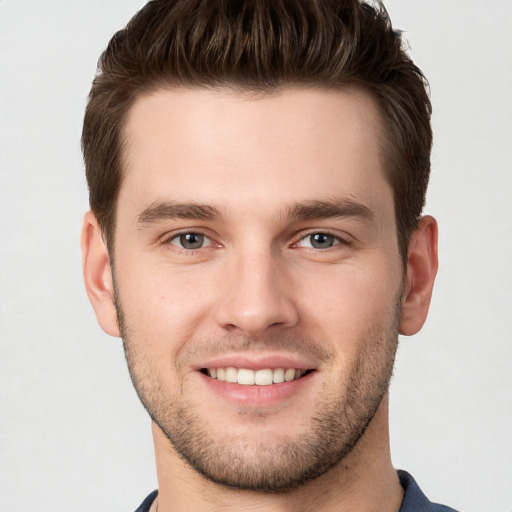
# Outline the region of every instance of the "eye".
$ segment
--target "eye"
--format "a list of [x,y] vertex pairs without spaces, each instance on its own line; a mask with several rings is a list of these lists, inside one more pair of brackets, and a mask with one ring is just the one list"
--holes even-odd
[[211,240],[203,234],[199,233],[191,232],[182,233],[172,238],[169,242],[183,249],[190,250],[198,249],[202,248],[211,244]]
[[328,249],[332,247],[341,243],[339,238],[333,235],[326,233],[319,232],[317,233],[313,233],[305,237],[299,242],[298,246],[318,249]]

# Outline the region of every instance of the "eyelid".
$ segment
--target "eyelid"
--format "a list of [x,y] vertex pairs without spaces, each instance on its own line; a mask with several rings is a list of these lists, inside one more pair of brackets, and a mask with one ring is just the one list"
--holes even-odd
[[[212,241],[209,237],[201,233],[195,232],[187,232],[183,233],[173,236],[175,237],[170,238],[168,243],[175,245],[180,249],[191,251],[205,248],[210,246]],[[203,241],[203,246],[199,247],[193,249],[184,247],[181,244],[181,240],[180,240],[183,235],[189,235],[194,235],[202,237]],[[176,241],[178,243],[173,243]]]
[[[220,243],[216,242],[212,236],[207,234],[204,229],[198,228],[199,229],[191,228],[184,228],[179,230],[167,233],[161,237],[158,242],[159,244],[164,246],[168,245],[172,245],[178,249],[178,250],[185,251],[188,253],[214,246],[220,247],[222,245]],[[208,243],[202,247],[195,249],[187,249],[171,242],[176,239],[185,234],[194,234],[203,236]]]
[[[207,248],[213,246],[220,247],[223,245],[218,242],[210,235],[206,233],[207,230],[200,228],[184,228],[179,230],[167,233],[160,238],[158,242],[159,245],[172,245],[179,249],[180,249],[189,253],[201,249]],[[317,228],[304,231],[294,237],[295,241],[291,245],[291,247],[298,247],[303,240],[315,234],[322,234],[331,236],[335,238],[337,242],[333,246],[343,245],[348,246],[352,245],[354,241],[353,238],[345,233],[341,234],[328,229],[319,229]],[[203,236],[208,242],[208,244],[197,249],[186,249],[181,247],[177,244],[172,244],[172,241],[185,234],[195,234]],[[310,248],[314,250],[320,250],[315,248]],[[325,251],[328,249],[322,249]]]
[[[340,245],[349,246],[353,244],[353,238],[346,234],[341,234],[338,232],[334,232],[329,229],[317,229],[312,229],[305,232],[301,232],[300,236],[296,237],[296,241],[292,245],[292,247],[299,247],[301,242],[309,237],[316,234],[320,234],[332,236],[337,242],[332,247]],[[311,247],[305,247],[308,249],[327,251],[329,249],[319,249]]]

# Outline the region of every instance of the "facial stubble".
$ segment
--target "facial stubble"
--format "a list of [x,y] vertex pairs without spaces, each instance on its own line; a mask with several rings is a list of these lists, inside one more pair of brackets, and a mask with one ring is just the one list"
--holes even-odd
[[[386,324],[379,322],[372,326],[364,340],[360,340],[363,348],[352,365],[345,383],[340,379],[337,397],[325,392],[312,404],[306,404],[304,410],[315,409],[299,438],[283,435],[274,445],[266,438],[258,442],[244,436],[232,437],[227,435],[221,440],[214,438],[208,430],[208,424],[194,405],[185,395],[183,384],[173,393],[163,385],[147,355],[138,350],[136,337],[125,315],[114,278],[114,301],[130,376],[139,397],[151,418],[167,437],[177,454],[196,471],[210,481],[232,489],[266,492],[287,492],[321,476],[334,467],[341,465],[363,436],[388,390],[398,343],[398,329],[401,313],[401,289],[393,305],[392,320]],[[249,420],[248,431],[253,431],[264,419],[264,413],[256,413]],[[279,344],[293,348],[294,341],[290,339]],[[223,340],[215,340],[212,344],[223,347]],[[322,343],[312,342],[312,346],[321,347]],[[249,339],[240,344],[250,345]]]

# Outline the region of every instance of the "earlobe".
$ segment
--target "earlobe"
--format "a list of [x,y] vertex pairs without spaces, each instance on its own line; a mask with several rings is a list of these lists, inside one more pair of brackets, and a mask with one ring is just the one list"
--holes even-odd
[[113,298],[113,282],[109,256],[107,248],[102,238],[101,230],[94,214],[90,211],[85,214],[82,228],[81,239],[83,274],[87,294],[95,312],[99,324],[104,331],[111,336],[120,337],[116,311]]
[[436,220],[432,217],[426,216],[420,220],[418,228],[412,233],[409,247],[406,274],[402,304],[402,315],[400,325],[400,334],[407,335],[414,335],[421,329],[426,319],[430,304],[433,286],[438,267],[438,229]]

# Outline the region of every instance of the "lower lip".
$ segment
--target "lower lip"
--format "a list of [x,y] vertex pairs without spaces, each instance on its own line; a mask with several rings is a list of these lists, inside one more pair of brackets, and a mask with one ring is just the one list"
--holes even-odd
[[216,394],[238,405],[269,406],[278,404],[291,398],[302,390],[314,377],[317,372],[312,372],[296,380],[264,386],[252,385],[243,385],[236,383],[232,383],[212,378],[200,372],[198,372],[204,383]]

